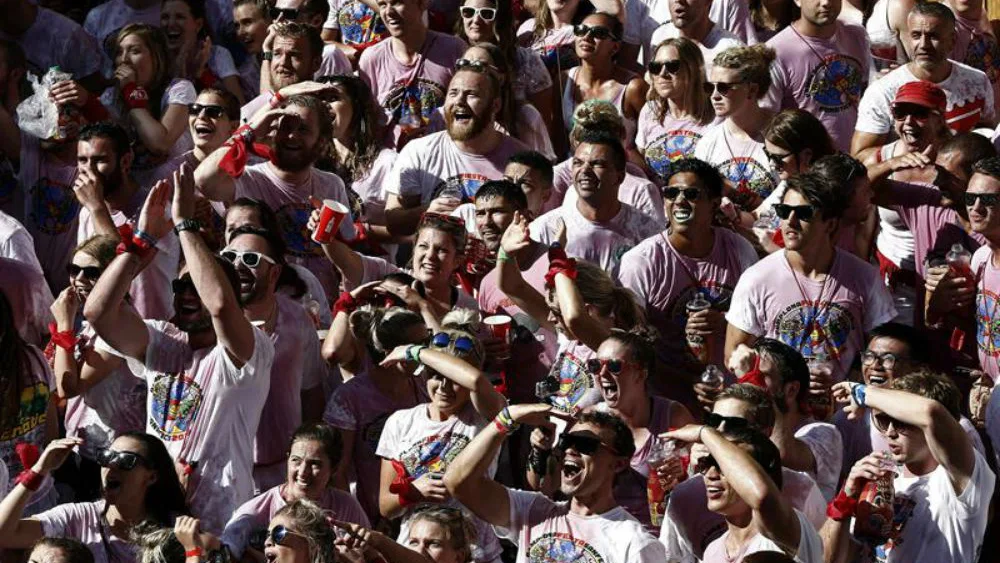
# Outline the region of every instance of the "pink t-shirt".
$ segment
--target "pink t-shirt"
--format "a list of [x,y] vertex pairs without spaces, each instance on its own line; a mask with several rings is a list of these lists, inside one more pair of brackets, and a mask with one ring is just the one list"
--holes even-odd
[[[971,262],[972,271],[977,273],[977,291],[975,307],[977,330],[978,355],[981,368],[996,381],[1000,381],[1000,330],[995,329],[1000,325],[1000,315],[997,310],[1000,306],[1000,269],[995,266],[992,259],[993,248],[989,245],[984,245],[974,253]],[[1000,401],[991,399],[990,404],[1000,405]]]
[[869,42],[865,29],[859,26],[838,23],[834,35],[827,39],[805,36],[790,25],[769,40],[766,44],[776,50],[777,58],[771,65],[772,86],[760,106],[776,112],[790,108],[800,108],[818,117],[832,137],[836,148],[842,151],[849,151],[860,99],[868,84],[868,78],[871,71],[871,58]]
[[[757,253],[745,238],[725,228],[714,228],[715,240],[711,252],[703,259],[695,259],[682,255],[671,246],[665,232],[657,233],[623,255],[619,275],[621,284],[635,293],[646,310],[648,320],[661,334],[657,349],[664,366],[675,366],[679,370],[684,370],[683,364],[699,372],[699,367],[690,367],[694,359],[686,347],[685,330],[687,319],[687,305],[699,292],[720,311],[728,311],[733,293],[741,274],[757,262]],[[725,335],[721,333],[714,338],[712,364],[723,365]]]
[[413,141],[407,144],[400,153],[384,183],[384,192],[404,197],[420,195],[422,206],[436,198],[445,196],[457,198],[465,202],[471,201],[481,185],[487,181],[501,179],[508,160],[511,155],[527,148],[515,139],[505,135],[501,143],[490,153],[481,155],[464,152],[457,146],[446,131],[441,131]]
[[749,334],[777,339],[797,350],[807,359],[824,358],[837,364],[833,379],[840,381],[845,378],[855,357],[865,344],[865,333],[895,317],[896,313],[892,298],[879,278],[878,269],[837,248],[830,270],[824,281],[816,281],[794,272],[788,264],[784,250],[769,255],[747,270],[736,284],[727,318],[729,324]]
[[[237,509],[228,522],[220,539],[222,543],[228,547],[236,559],[240,559],[248,546],[263,551],[263,537],[269,529],[269,523],[278,511],[288,504],[282,494],[287,485],[281,484],[271,488],[243,504]],[[324,490],[320,498],[312,500],[323,510],[332,512],[336,519],[340,521],[354,523],[367,527],[372,525],[356,499],[346,492],[331,487]]]
[[950,58],[985,72],[993,85],[995,97],[995,102],[1000,102],[1000,45],[992,29],[988,26],[983,26],[980,21],[969,20],[956,14],[956,31],[955,42]]
[[85,503],[63,504],[32,517],[41,523],[44,537],[68,538],[80,541],[93,553],[95,563],[133,563],[137,559],[135,549],[126,538],[118,538],[105,524],[104,514],[106,503],[103,499],[95,502]]
[[[16,261],[26,265],[39,274],[44,273],[38,259],[33,239],[23,225],[10,215],[0,211],[0,257]],[[64,270],[63,278],[67,277]]]
[[619,213],[607,223],[601,224],[593,222],[583,216],[576,206],[569,207],[563,206],[544,214],[532,222],[529,227],[531,238],[549,246],[556,241],[556,231],[559,219],[565,221],[567,237],[566,251],[568,255],[595,263],[615,277],[622,257],[627,251],[645,239],[659,232],[663,225],[630,205],[621,202]]
[[353,68],[347,56],[337,47],[331,44],[325,44],[323,49],[321,66],[314,76],[316,78],[338,75],[348,76],[353,75]]
[[[145,358],[126,358],[133,373],[146,381],[148,388],[146,407],[148,414],[146,432],[160,438],[175,461],[198,462],[188,486],[187,499],[193,513],[202,520],[202,530],[218,535],[237,506],[250,499],[253,493],[252,469],[254,440],[268,391],[275,350],[270,338],[259,329],[253,328],[254,346],[252,357],[241,367],[236,367],[222,343],[193,351],[188,342],[188,335],[169,323],[162,321],[146,321],[149,337]],[[107,351],[116,352],[100,342]]]
[[518,39],[522,41],[529,41],[531,49],[537,52],[548,71],[565,71],[580,64],[575,51],[575,38],[572,25],[566,25],[558,29],[547,30],[543,36],[535,39],[534,32],[536,19],[530,18],[521,25],[517,32]]
[[510,508],[510,524],[507,528],[495,527],[499,537],[513,542],[518,548],[516,563],[528,563],[532,561],[580,561],[610,563],[663,563],[665,559],[664,547],[645,530],[640,522],[630,515],[624,507],[617,506],[606,512],[588,517],[571,512],[569,501],[554,502],[540,493],[508,489]]
[[694,156],[717,167],[734,192],[730,197],[734,203],[748,211],[754,209],[776,189],[780,180],[770,165],[764,150],[763,140],[736,138],[728,130],[725,120],[705,128],[702,138],[696,146]]
[[[45,448],[48,407],[56,389],[56,383],[52,372],[41,351],[33,346],[29,345],[26,355],[26,377],[31,385],[25,385],[19,398],[19,412],[16,419],[17,425],[13,427],[0,427],[0,458],[9,470],[9,482],[4,484],[10,491],[15,485],[13,480],[25,469],[15,451],[16,445],[22,443],[33,444],[42,452]],[[40,488],[33,494],[28,506],[30,511],[31,502],[41,502],[52,489],[52,479],[47,477]]]
[[[662,225],[666,224],[663,201],[659,189],[654,184],[644,177],[633,174],[627,168],[624,180],[619,187],[618,197],[621,202],[629,205]],[[572,172],[572,157],[555,166],[553,170],[554,174],[552,194],[549,199],[543,207],[543,211],[549,211],[560,205],[574,208],[579,197],[574,187]]]
[[368,172],[362,177],[351,182],[350,188],[360,197],[364,207],[364,219],[376,225],[385,225],[385,211],[386,193],[384,187],[395,161],[399,155],[396,151],[385,147],[379,153]]
[[358,64],[360,76],[369,84],[375,97],[386,112],[388,121],[393,128],[392,142],[398,143],[403,129],[418,130],[426,126],[433,111],[444,103],[447,88],[453,74],[455,62],[462,56],[467,46],[465,42],[454,36],[428,31],[420,56],[413,65],[405,65],[397,60],[393,53],[393,43],[391,39],[383,41],[365,50],[360,57]]
[[385,423],[392,413],[413,407],[427,400],[426,392],[414,377],[409,380],[412,392],[405,401],[395,401],[381,392],[372,378],[365,373],[358,373],[335,391],[327,406],[323,421],[335,428],[352,431],[355,435],[352,452],[353,458],[353,471],[357,486],[356,495],[369,518],[374,522],[381,519],[378,502],[380,482],[380,460],[375,453],[379,443]]
[[79,24],[58,12],[39,6],[34,22],[25,32],[17,36],[0,31],[0,38],[12,41],[20,45],[23,49],[28,70],[40,77],[46,73],[50,67],[59,66],[62,71],[69,73],[77,80],[99,72],[102,66],[102,52],[95,39],[86,33]]
[[649,167],[657,176],[656,181],[664,185],[671,174],[672,163],[680,159],[693,157],[695,148],[708,124],[703,124],[687,119],[676,119],[667,114],[661,123],[656,117],[659,105],[653,101],[648,101],[640,112],[635,143]]
[[[338,292],[335,273],[329,260],[324,256],[320,245],[312,241],[311,232],[306,225],[313,208],[309,201],[310,196],[320,200],[333,199],[349,207],[349,201],[344,183],[337,175],[312,168],[308,179],[299,184],[292,184],[277,177],[272,163],[266,162],[246,167],[243,175],[236,180],[235,198],[246,197],[264,202],[276,213],[283,237],[287,245],[286,258],[289,262],[305,266],[319,278],[329,298],[335,298]],[[347,241],[355,237],[354,223],[346,217],[341,223],[339,232]]]

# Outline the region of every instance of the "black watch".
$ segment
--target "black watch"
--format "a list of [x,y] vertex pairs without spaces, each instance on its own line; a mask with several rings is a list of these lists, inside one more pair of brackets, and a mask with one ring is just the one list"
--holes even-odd
[[175,233],[179,235],[181,232],[190,230],[193,231],[198,232],[201,230],[201,226],[200,222],[194,219],[186,219],[175,225],[174,229]]

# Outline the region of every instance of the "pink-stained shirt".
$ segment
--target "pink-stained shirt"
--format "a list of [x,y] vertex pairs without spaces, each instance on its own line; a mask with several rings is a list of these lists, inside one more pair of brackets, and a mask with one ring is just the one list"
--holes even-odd
[[380,459],[375,455],[387,419],[395,412],[411,408],[427,400],[426,390],[413,379],[408,380],[413,390],[406,400],[396,401],[382,393],[373,380],[365,371],[356,375],[337,389],[328,403],[323,417],[325,422],[334,428],[354,432],[355,436],[352,452],[353,460],[353,475],[357,485],[357,497],[369,518],[374,522],[381,519],[378,502],[380,482]]
[[735,192],[731,197],[735,204],[751,210],[768,197],[778,186],[779,178],[770,165],[764,150],[764,141],[737,139],[727,129],[726,122],[722,121],[705,128],[701,139],[696,146],[694,156],[717,167],[722,174],[725,181],[730,184]]
[[955,41],[950,58],[982,71],[986,73],[994,89],[995,103],[1000,103],[1000,45],[990,25],[983,25],[986,20],[978,21],[970,20],[956,14],[956,30]]
[[42,265],[39,263],[32,237],[23,225],[10,215],[0,211],[0,257],[21,262],[40,274],[43,273]]
[[[681,372],[685,364],[689,366],[695,361],[686,347],[685,330],[687,319],[686,305],[700,292],[717,310],[728,311],[735,287],[741,274],[757,262],[757,253],[746,239],[728,229],[713,227],[715,241],[709,254],[701,260],[682,255],[673,248],[665,232],[659,233],[645,240],[624,255],[619,270],[619,279],[622,285],[635,293],[647,313],[647,319],[659,332],[658,353],[665,367],[674,366]],[[712,364],[723,365],[725,334],[715,336],[712,346]]]
[[[253,328],[254,342],[252,355],[242,367],[236,367],[222,343],[193,351],[188,342],[188,335],[169,323],[162,321],[145,321],[149,336],[145,358],[126,358],[129,367],[136,376],[145,380],[148,387],[146,406],[148,416],[146,432],[160,438],[175,461],[198,462],[188,484],[187,501],[195,516],[201,519],[203,530],[219,535],[235,508],[253,496],[253,450],[255,437],[270,383],[270,374],[275,352],[271,339],[259,329]],[[101,341],[97,346],[120,355]]]
[[864,335],[875,327],[893,319],[896,313],[892,298],[880,279],[877,268],[844,251],[837,249],[825,281],[815,281],[792,270],[785,256],[786,250],[776,252],[761,260],[742,275],[735,288],[727,318],[729,324],[749,334],[777,339],[797,350],[807,359],[816,358],[827,359],[838,365],[833,374],[836,381],[844,380],[855,357],[865,344]]
[[660,184],[665,184],[671,173],[673,162],[685,158],[692,158],[696,147],[707,125],[688,119],[675,119],[667,113],[662,121],[656,120],[659,104],[653,101],[647,101],[639,115],[635,145],[643,155],[647,165],[656,176],[655,181]]
[[[618,197],[621,202],[629,205],[655,221],[659,222],[662,226],[666,224],[663,201],[659,190],[655,184],[644,177],[633,174],[627,168],[624,180],[619,187]],[[554,175],[552,192],[549,199],[542,208],[546,212],[559,206],[568,207],[575,207],[579,197],[574,187],[572,168],[572,157],[556,165],[553,170]]]
[[331,44],[325,44],[323,49],[321,66],[314,76],[316,78],[338,75],[348,76],[353,75],[353,68],[347,56],[337,47]]
[[531,49],[539,55],[546,68],[550,71],[565,71],[579,65],[579,59],[575,52],[575,38],[572,25],[566,25],[558,29],[547,30],[539,39],[534,36],[534,32],[536,21],[533,17],[521,24],[517,32],[517,36],[520,41],[529,41]]
[[38,7],[37,15],[29,28],[19,35],[13,35],[6,32],[0,32],[0,38],[15,42],[23,48],[27,69],[41,78],[52,66],[59,66],[63,72],[70,73],[76,81],[100,71],[102,66],[102,51],[95,40],[78,23],[55,11],[42,7]]
[[[286,258],[289,262],[305,266],[319,278],[329,299],[333,300],[339,292],[333,267],[318,244],[312,241],[312,232],[306,227],[313,208],[309,201],[310,196],[320,200],[331,199],[350,207],[345,185],[337,175],[312,168],[308,179],[299,184],[293,184],[279,178],[270,162],[247,166],[243,175],[236,180],[235,198],[246,197],[264,202],[276,213],[283,237],[287,245]],[[354,239],[355,231],[353,221],[346,217],[341,223],[339,233],[347,240]]]
[[785,553],[793,557],[796,562],[803,563],[823,563],[823,547],[821,539],[817,531],[802,512],[796,509],[795,514],[798,520],[800,528],[800,535],[796,552],[790,554],[770,538],[759,532],[745,541],[739,554],[733,558],[729,556],[726,542],[729,532],[727,531],[706,548],[702,563],[742,563],[745,557],[754,553],[776,551]]
[[399,155],[396,151],[384,147],[377,156],[371,167],[364,176],[353,181],[349,186],[360,198],[364,207],[364,219],[376,225],[385,225],[385,216],[386,194],[384,186],[395,162]]
[[562,206],[539,217],[529,225],[531,238],[549,246],[556,241],[557,226],[560,219],[565,222],[567,236],[566,251],[568,255],[595,263],[615,277],[622,257],[627,251],[645,239],[659,232],[663,225],[630,205],[621,202],[619,213],[608,222],[603,224],[593,222],[583,216],[576,206]]
[[135,548],[127,539],[116,536],[106,524],[104,515],[106,503],[103,499],[95,502],[62,504],[32,517],[41,523],[44,537],[69,538],[82,542],[93,554],[95,563],[135,563],[137,554]]
[[[270,522],[278,511],[288,504],[283,495],[286,485],[282,483],[267,490],[240,506],[226,525],[220,541],[229,548],[236,559],[241,559],[248,546],[263,551],[263,541],[255,545],[257,539],[268,531]],[[370,522],[356,499],[347,492],[330,487],[323,490],[321,498],[311,500],[325,511],[330,511],[337,520],[358,524],[365,527],[371,527]]]
[[867,86],[872,64],[869,41],[864,28],[838,22],[836,32],[829,38],[808,37],[802,34],[791,24],[766,42],[778,54],[771,66],[772,85],[760,106],[776,112],[790,108],[800,108],[816,116],[824,125],[834,141],[834,146],[841,151],[849,151],[860,99]]
[[[1000,381],[1000,328],[1000,313],[1000,269],[995,266],[992,258],[993,250],[992,245],[984,245],[974,253],[971,262],[971,270],[977,274],[977,290],[975,304],[975,315],[977,326],[978,355],[981,369],[992,377],[994,381]],[[989,408],[1000,407],[1000,400],[991,399]]]
[[467,47],[465,42],[454,36],[428,31],[420,54],[414,64],[406,65],[397,60],[393,52],[393,43],[391,39],[383,41],[365,50],[358,61],[359,75],[367,82],[379,104],[386,113],[387,121],[392,127],[393,143],[398,143],[403,129],[418,130],[426,126],[434,110],[443,105],[448,85],[454,72],[454,64],[464,53]]
[[[179,270],[180,246],[176,234],[169,232],[156,244],[157,252],[151,263],[142,270],[133,281],[130,288],[132,303],[142,318],[146,320],[169,320],[174,314],[171,283],[176,277]],[[126,223],[132,226],[133,230],[137,229],[140,212],[148,191],[140,188],[125,208],[111,212],[111,218],[117,228]],[[98,233],[90,211],[85,207],[80,209],[77,236],[77,242],[81,243]]]
[[495,527],[499,537],[513,542],[518,548],[516,563],[528,563],[532,561],[579,561],[607,563],[663,563],[665,559],[664,547],[644,529],[643,525],[619,505],[603,513],[586,516],[572,512],[568,501],[556,502],[537,492],[508,489],[510,508],[510,524],[507,528]]

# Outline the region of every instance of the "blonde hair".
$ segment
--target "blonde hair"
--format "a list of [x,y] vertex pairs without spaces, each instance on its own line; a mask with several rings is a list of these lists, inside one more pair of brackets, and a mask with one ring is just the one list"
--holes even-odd
[[[714,112],[708,95],[704,93],[705,77],[704,58],[698,45],[687,38],[679,37],[664,40],[654,49],[653,60],[662,48],[671,47],[676,48],[681,65],[681,69],[688,83],[687,88],[679,103],[681,109],[697,119],[700,124],[707,124],[713,120]],[[663,98],[651,87],[648,92],[647,99],[653,102],[657,121],[662,124],[668,112],[669,105],[667,99]]]
[[[450,311],[441,319],[442,332],[448,335],[451,341],[447,347],[440,350],[464,360],[480,369],[485,362],[485,348],[477,335],[481,326],[481,315],[476,311],[464,308],[457,308]],[[454,340],[460,336],[469,337],[473,343],[472,352],[464,353],[455,348]]]
[[380,361],[398,345],[409,344],[405,337],[410,328],[424,323],[423,319],[418,313],[402,307],[381,308],[365,304],[350,314],[348,321],[350,330],[355,339],[365,344],[366,349],[376,363]]
[[772,83],[770,71],[770,66],[777,56],[775,50],[763,44],[758,44],[750,47],[741,46],[731,47],[717,54],[714,60],[714,66],[727,69],[738,70],[740,82],[758,85],[757,98],[761,99],[766,95]]
[[307,540],[309,547],[309,558],[312,563],[337,563],[337,552],[334,543],[337,538],[324,510],[311,500],[299,499],[288,504],[282,508],[275,514],[273,518],[284,517],[291,520],[290,530],[299,534]]
[[586,132],[597,130],[606,132],[620,140],[625,138],[625,126],[624,119],[617,107],[609,101],[596,99],[592,99],[579,104],[575,109],[572,116],[572,129],[570,135],[570,140],[574,146],[580,143],[582,137]]
[[577,274],[575,282],[584,302],[594,306],[601,315],[613,318],[615,327],[628,329],[646,323],[645,312],[632,291],[616,284],[608,272],[596,264],[578,259],[576,266]]
[[427,505],[418,509],[413,515],[409,525],[410,530],[420,521],[425,520],[440,526],[445,529],[452,547],[464,553],[464,557],[459,560],[463,563],[467,563],[472,560],[472,554],[475,547],[474,542],[478,535],[472,523],[459,508],[431,505]]

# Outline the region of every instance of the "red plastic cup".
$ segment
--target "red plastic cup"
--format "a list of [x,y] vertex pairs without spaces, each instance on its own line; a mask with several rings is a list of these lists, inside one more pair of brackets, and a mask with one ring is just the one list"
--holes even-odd
[[335,200],[329,199],[323,201],[323,205],[320,218],[317,226],[312,236],[313,240],[318,243],[324,243],[329,242],[337,231],[340,224],[349,211],[346,206]]
[[486,324],[494,338],[506,340],[512,325],[512,318],[507,315],[494,315],[488,317],[483,320],[484,324]]

